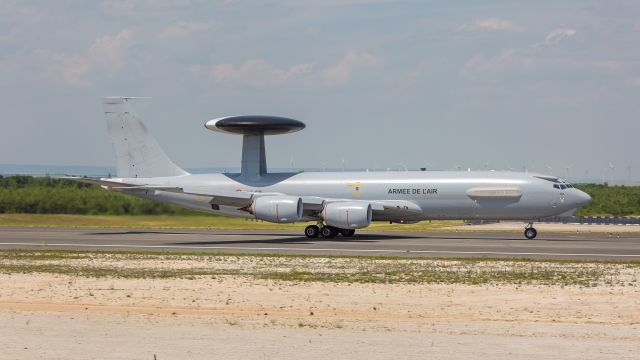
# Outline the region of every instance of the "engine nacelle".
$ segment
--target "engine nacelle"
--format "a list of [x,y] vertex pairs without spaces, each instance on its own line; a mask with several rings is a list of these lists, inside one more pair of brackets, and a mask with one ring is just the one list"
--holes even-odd
[[370,204],[359,202],[336,202],[326,204],[321,213],[321,216],[327,225],[342,229],[354,229],[363,228],[369,226],[372,220],[372,208]]
[[300,197],[288,196],[281,196],[276,195],[272,196],[264,196],[256,198],[251,205],[251,211],[257,219],[278,223],[291,223],[300,220],[303,214],[303,204]]

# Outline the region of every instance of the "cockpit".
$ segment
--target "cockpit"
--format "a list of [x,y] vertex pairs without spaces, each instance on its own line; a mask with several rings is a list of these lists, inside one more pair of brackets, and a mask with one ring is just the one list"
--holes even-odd
[[557,189],[560,189],[573,188],[573,185],[567,182],[563,182],[565,183],[555,184],[553,184],[553,187]]
[[546,176],[534,176],[537,178],[545,180],[553,183],[553,188],[562,190],[570,188],[574,188],[574,186],[567,181],[556,177]]

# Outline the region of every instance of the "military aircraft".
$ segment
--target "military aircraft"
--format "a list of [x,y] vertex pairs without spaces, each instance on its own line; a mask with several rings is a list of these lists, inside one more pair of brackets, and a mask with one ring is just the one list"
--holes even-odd
[[538,234],[532,223],[538,219],[572,212],[592,202],[590,196],[558,177],[524,172],[470,171],[346,172],[317,172],[269,173],[266,167],[265,136],[290,133],[304,129],[306,124],[293,119],[271,116],[233,116],[214,119],[204,124],[207,129],[222,133],[243,135],[241,173],[190,174],[171,161],[131,107],[131,97],[109,97],[103,99],[108,131],[116,152],[117,164],[117,178],[98,178],[72,177],[71,179],[99,185],[106,189],[210,213],[251,218],[277,223],[317,222],[305,228],[305,235],[310,238],[332,238],[340,234],[345,237],[354,236],[355,230],[367,227],[375,220],[404,224],[433,219],[523,220],[525,224],[524,236],[532,240]]

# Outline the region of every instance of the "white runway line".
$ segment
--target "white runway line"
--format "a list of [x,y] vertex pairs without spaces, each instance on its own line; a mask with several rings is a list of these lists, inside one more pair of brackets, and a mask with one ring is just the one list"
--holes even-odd
[[386,253],[414,253],[437,254],[487,255],[525,255],[548,256],[585,256],[608,257],[636,257],[640,258],[640,254],[611,254],[589,253],[554,253],[532,252],[500,252],[478,251],[457,251],[435,250],[412,250],[390,249],[347,249],[325,248],[265,247],[244,247],[222,246],[188,246],[166,245],[135,245],[125,244],[121,245],[113,244],[84,244],[62,243],[0,243],[0,245],[13,246],[19,245],[26,246],[57,247],[68,247],[123,248],[145,249],[154,248],[183,249],[189,249],[230,250],[245,250],[278,251],[305,251],[328,252],[354,252],[371,253],[375,252]]

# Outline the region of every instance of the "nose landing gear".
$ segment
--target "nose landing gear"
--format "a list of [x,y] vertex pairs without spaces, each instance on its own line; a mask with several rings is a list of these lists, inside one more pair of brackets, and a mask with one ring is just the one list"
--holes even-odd
[[528,223],[528,224],[525,228],[524,232],[524,236],[528,239],[534,239],[537,235],[537,230],[533,227],[533,223]]

